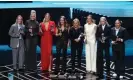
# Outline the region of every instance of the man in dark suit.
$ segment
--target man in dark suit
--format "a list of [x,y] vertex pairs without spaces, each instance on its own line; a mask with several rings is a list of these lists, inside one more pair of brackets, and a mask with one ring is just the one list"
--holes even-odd
[[[9,31],[9,34],[11,38],[10,43],[10,47],[12,48],[13,62],[13,68],[15,72],[18,68],[20,71],[23,71],[23,68],[24,64],[23,66],[24,60],[24,42],[23,35],[25,34],[24,31],[24,27],[25,27],[22,22],[24,22],[22,20],[22,16],[20,15],[19,14],[16,20],[16,23],[12,25]],[[18,67],[17,65],[18,62]]]
[[101,17],[100,19],[100,23],[97,29],[97,31],[96,35],[98,43],[97,48],[97,73],[100,79],[103,79],[103,70],[104,72],[103,67],[103,63],[104,65],[103,58],[103,54],[105,51],[105,55],[106,67],[107,71],[106,69],[107,76],[110,76],[109,72],[110,74],[110,55],[109,51],[110,43],[110,37],[111,29],[105,17]]
[[125,43],[123,43],[127,40],[128,36],[127,38],[128,34],[127,36],[127,30],[123,27],[121,27],[122,21],[118,20],[116,20],[115,23],[115,28],[114,26],[111,30],[111,35],[112,43],[111,41],[112,45],[113,54],[113,58],[115,65],[115,74],[112,75],[118,78],[123,78],[123,77],[125,70],[124,60],[125,54]]

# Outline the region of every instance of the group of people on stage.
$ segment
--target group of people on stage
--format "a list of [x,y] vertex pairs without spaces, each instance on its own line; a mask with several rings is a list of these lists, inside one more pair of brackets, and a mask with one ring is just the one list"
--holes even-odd
[[[56,55],[55,70],[55,74],[57,74],[61,71],[64,74],[66,72],[67,64],[66,66],[67,58],[67,48],[70,44],[71,42],[71,56],[72,68],[72,72],[75,72],[75,67],[81,68],[81,59],[83,50],[83,46],[85,43],[86,64],[86,71],[87,73],[96,74],[100,77],[98,78],[103,78],[103,53],[105,53],[106,68],[106,72],[109,77],[110,69],[110,53],[109,49],[110,47],[110,42],[112,45],[113,55],[113,59],[115,63],[115,74],[112,75],[122,78],[124,73],[124,67],[125,69],[124,63],[125,49],[125,45],[124,43],[127,39],[127,32],[125,28],[121,26],[122,22],[121,20],[117,19],[115,22],[115,27],[111,28],[107,21],[105,17],[101,17],[98,25],[96,25],[93,18],[92,19],[92,15],[88,15],[87,17],[86,24],[82,27],[78,18],[75,18],[72,22],[72,26],[68,25],[67,21],[65,17],[66,16],[61,16],[57,25],[56,26],[54,21],[51,21],[50,17],[51,17],[49,13],[46,13],[42,22],[40,24],[36,19],[36,12],[35,10],[31,10],[30,17],[30,19],[26,21],[25,26],[23,23],[23,17],[20,15],[17,16],[16,21],[11,27],[9,31],[9,35],[11,36],[10,45],[12,49],[13,59],[13,67],[15,71],[19,68],[20,71],[24,69],[24,62],[25,64],[25,69],[29,71],[29,70],[32,71],[37,69],[36,60],[36,49],[38,42],[38,36],[41,36],[41,46],[40,44],[41,50],[41,68],[42,72],[51,71],[53,62],[52,63],[53,57],[52,55],[53,35],[56,36]],[[78,66],[75,65],[75,58],[77,55],[78,62]],[[61,54],[63,54],[63,56],[62,61],[60,58]],[[62,67],[60,70],[60,65],[62,65]],[[24,37],[25,35],[25,39],[24,41]]]

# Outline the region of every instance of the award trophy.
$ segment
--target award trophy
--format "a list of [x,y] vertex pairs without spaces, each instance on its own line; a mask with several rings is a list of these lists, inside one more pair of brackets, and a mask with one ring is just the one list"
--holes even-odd
[[116,37],[116,43],[115,43],[116,45],[119,40],[119,37],[117,35]]
[[21,26],[19,30],[20,34],[23,34],[23,28]]
[[61,37],[62,34],[62,30],[63,29],[59,28],[59,33]]
[[119,38],[120,37],[116,36],[116,39],[114,43],[112,44],[116,45],[119,40]]
[[104,34],[103,32],[101,35],[102,36],[101,41],[103,43],[105,43],[105,39]]
[[[33,36],[33,31],[29,34],[32,36]],[[30,29],[33,30],[33,27],[31,25]]]
[[81,33],[78,38],[79,41],[81,38],[82,37],[85,35],[82,33]]

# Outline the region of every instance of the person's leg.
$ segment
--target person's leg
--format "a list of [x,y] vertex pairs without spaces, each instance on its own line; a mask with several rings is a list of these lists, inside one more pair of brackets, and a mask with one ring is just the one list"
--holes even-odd
[[56,56],[56,61],[55,70],[57,74],[59,72],[60,62],[61,49],[60,43],[57,43],[56,46],[56,53],[57,51]]
[[80,70],[81,66],[81,60],[82,56],[83,44],[79,44],[81,45],[78,45],[77,56],[78,54],[78,67]]
[[105,50],[104,48],[105,52],[105,56],[106,62],[106,70],[107,68],[106,72],[107,76],[110,76],[110,57],[109,46],[105,46]]
[[122,77],[125,73],[125,58],[124,60],[125,56],[125,50],[124,49],[120,51],[120,62],[119,60],[120,64],[119,66],[120,70],[120,75],[122,75]]
[[23,69],[23,68],[24,64],[23,66],[24,62],[24,44],[21,40],[20,42],[19,53],[19,69]]
[[63,60],[62,67],[62,71],[66,72],[64,71],[66,71],[66,66],[67,68],[66,64],[67,60],[66,61],[67,55],[67,44],[64,44],[63,47]]
[[30,60],[30,66],[31,70],[37,70],[37,64],[36,60],[37,62],[37,57],[36,52],[38,40],[36,36],[34,39],[33,37],[31,41],[32,41],[30,48],[31,46],[31,51],[30,49],[31,54],[30,55],[32,56]]
[[24,61],[25,65],[25,69],[28,70],[29,70],[29,66],[30,62],[29,63],[30,52],[30,48],[31,40],[30,39],[26,39],[25,42],[25,51],[26,49],[25,54],[25,63]]
[[91,59],[90,48],[90,44],[88,42],[86,45],[85,43],[85,48],[86,60],[86,70],[87,72],[91,71]]
[[17,68],[17,63],[18,59],[17,61],[18,57],[18,48],[13,48],[12,50],[13,62],[13,69],[16,70]]
[[91,41],[90,45],[91,53],[91,71],[96,72],[96,60],[97,54],[96,56],[97,48],[96,50],[97,45],[95,41]]
[[76,50],[76,45],[74,44],[72,44],[71,49],[71,56],[72,66],[72,70],[75,70],[75,62]]
[[118,77],[119,75],[119,53],[120,55],[119,51],[114,50],[113,53],[113,59],[115,66],[115,72],[117,75]]
[[104,65],[103,60],[103,44],[98,44],[97,53],[97,73],[99,77],[99,78],[103,78],[103,69],[104,71],[103,67],[103,63]]
[[53,63],[53,58],[52,53],[51,51],[50,60],[48,71],[51,72],[53,70],[51,70],[53,66],[52,67]]

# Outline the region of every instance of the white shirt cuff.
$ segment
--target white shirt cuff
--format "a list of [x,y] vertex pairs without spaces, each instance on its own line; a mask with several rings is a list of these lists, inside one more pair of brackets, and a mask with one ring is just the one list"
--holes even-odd
[[121,39],[121,42],[123,42],[123,39]]
[[80,40],[80,38],[77,39]]
[[111,42],[113,45],[115,41],[111,41]]

